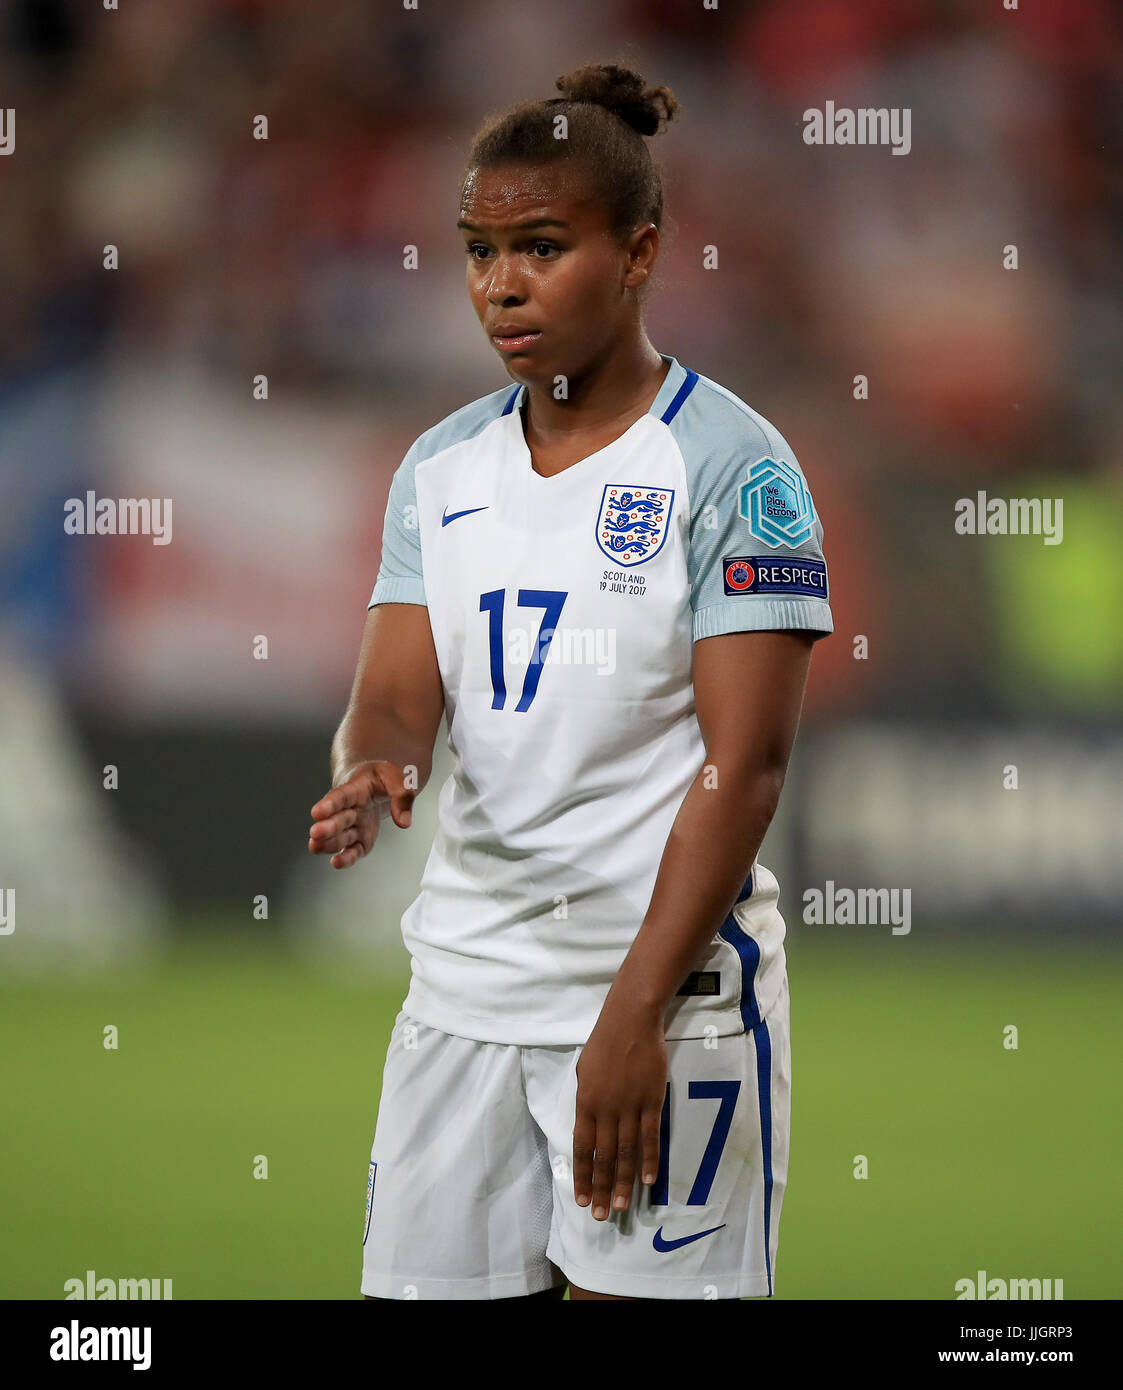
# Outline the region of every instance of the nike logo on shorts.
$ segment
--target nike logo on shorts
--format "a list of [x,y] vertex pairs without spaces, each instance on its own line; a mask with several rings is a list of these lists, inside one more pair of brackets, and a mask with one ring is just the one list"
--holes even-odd
[[657,1230],[653,1237],[653,1248],[658,1252],[667,1252],[681,1247],[710,1235],[723,1228],[725,1223],[719,1226],[674,1240],[665,1240],[662,1235],[662,1226]]

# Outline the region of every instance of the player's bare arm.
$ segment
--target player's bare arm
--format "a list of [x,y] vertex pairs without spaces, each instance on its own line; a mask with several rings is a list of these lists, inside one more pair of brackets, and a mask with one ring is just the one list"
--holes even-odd
[[413,800],[430,776],[434,744],[444,707],[444,697],[427,608],[414,604],[375,605],[368,614],[349,704],[332,744],[333,789],[311,808],[309,852],[330,855],[333,868],[347,868],[372,849],[382,815],[388,811],[399,828],[409,827]]
[[694,646],[694,681],[697,717],[706,747],[705,763],[688,790],[669,835],[646,917],[613,983],[577,1067],[578,1085],[573,1149],[575,1198],[600,1221],[630,1205],[637,1171],[646,1186],[655,1182],[659,1159],[659,1127],[666,1081],[665,1011],[699,953],[714,936],[748,874],[778,803],[798,725],[810,660],[813,636],[796,631],[738,632],[702,639]]

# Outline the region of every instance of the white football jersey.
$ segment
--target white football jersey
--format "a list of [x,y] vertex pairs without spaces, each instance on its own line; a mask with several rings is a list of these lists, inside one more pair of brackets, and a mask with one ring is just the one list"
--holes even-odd
[[[691,685],[694,641],[739,630],[802,629],[821,637],[833,630],[820,524],[799,465],[780,433],[730,392],[665,356],[670,371],[649,411],[613,442],[550,478],[534,472],[520,414],[527,388],[509,386],[465,406],[419,437],[394,475],[386,513],[382,559],[371,602],[427,605],[443,686],[454,771],[440,791],[438,828],[417,897],[401,919],[413,973],[404,1011],[434,1029],[482,1041],[542,1046],[583,1044],[646,913],[670,827],[705,756]],[[731,912],[699,956],[668,1012],[667,1038],[740,1033],[766,1015],[786,979],[776,878],[757,862]]]

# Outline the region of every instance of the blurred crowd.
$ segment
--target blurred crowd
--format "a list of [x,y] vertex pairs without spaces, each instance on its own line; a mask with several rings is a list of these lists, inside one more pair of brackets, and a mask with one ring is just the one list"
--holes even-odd
[[[57,673],[77,701],[122,701],[125,671],[137,711],[156,718],[169,692],[195,682],[197,707],[241,717],[257,707],[242,654],[200,672],[229,590],[274,592],[296,613],[303,581],[336,607],[301,609],[291,640],[314,642],[328,685],[303,686],[308,664],[294,660],[279,710],[321,716],[343,697],[376,561],[388,477],[415,434],[505,379],[467,304],[455,215],[465,152],[483,116],[522,98],[552,96],[557,75],[585,61],[624,61],[676,92],[682,116],[652,144],[666,174],[669,224],[648,326],[657,347],[732,389],[782,429],[804,466],[825,524],[837,637],[818,647],[809,706],[813,714],[1038,711],[1070,717],[1116,714],[1123,664],[1121,352],[1123,61],[1119,12],[1105,0],[814,0],[723,1],[569,0],[561,6],[422,0],[414,7],[360,0],[124,0],[116,10],[72,0],[3,0],[0,105],[15,111],[15,151],[0,160],[0,634]],[[196,494],[195,520],[218,554],[180,527],[181,559],[64,542],[59,518],[65,497],[127,486],[133,495]],[[1065,543],[956,535],[954,502],[977,494],[1066,498]],[[803,111],[835,105],[911,109],[912,151],[804,144]],[[253,379],[269,378],[269,431],[255,436]],[[310,552],[291,593],[293,545]],[[337,498],[316,515],[316,486]],[[417,247],[418,269],[403,268],[404,247]]]

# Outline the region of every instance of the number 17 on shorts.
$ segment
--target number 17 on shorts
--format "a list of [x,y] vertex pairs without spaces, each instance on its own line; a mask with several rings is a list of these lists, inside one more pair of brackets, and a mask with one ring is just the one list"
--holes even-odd
[[[573,1201],[570,1163],[554,1163],[557,1186],[548,1255],[574,1283],[591,1290],[632,1297],[716,1299],[772,1295],[774,1285],[780,1214],[788,1168],[791,1071],[787,987],[767,1016],[744,1034],[672,1041],[667,1043],[668,1081],[661,1121],[659,1170],[650,1190],[637,1185],[638,1203],[600,1223]],[[560,1154],[561,1133],[548,1136]]]

